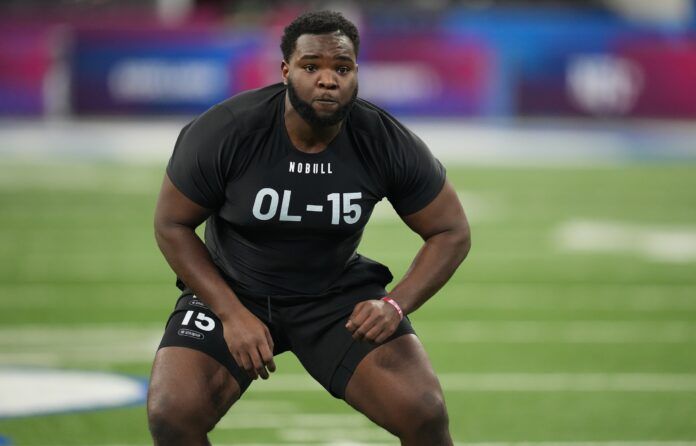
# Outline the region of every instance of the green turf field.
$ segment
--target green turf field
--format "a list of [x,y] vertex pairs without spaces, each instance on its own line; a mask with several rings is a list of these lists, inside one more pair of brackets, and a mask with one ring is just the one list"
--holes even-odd
[[[634,165],[620,167],[572,168],[449,168],[449,176],[460,192],[472,224],[474,249],[448,286],[411,317],[442,380],[450,413],[452,432],[457,443],[530,442],[696,442],[696,166]],[[153,241],[151,219],[162,168],[111,165],[33,164],[0,161],[0,364],[119,372],[147,377],[160,330],[177,295],[172,276]],[[310,382],[291,353],[277,357],[278,371],[268,382],[256,383],[211,436],[214,444],[397,444],[395,440]],[[0,435],[18,445],[148,445],[144,406],[97,411],[0,420]],[[388,264],[397,277],[405,271],[420,242],[386,207],[378,209],[364,236],[361,253]]]

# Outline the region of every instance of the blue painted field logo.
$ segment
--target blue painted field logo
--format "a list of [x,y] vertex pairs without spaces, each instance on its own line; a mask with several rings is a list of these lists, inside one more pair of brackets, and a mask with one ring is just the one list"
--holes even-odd
[[193,338],[199,340],[203,340],[205,336],[201,333],[190,329],[187,329],[183,328],[178,330],[178,334],[181,336],[185,336]]
[[[0,420],[7,418],[43,415],[73,411],[80,411],[127,406],[145,403],[147,387],[145,379],[110,373],[89,371],[36,368],[25,366],[0,366]],[[14,444],[0,433],[0,446]]]

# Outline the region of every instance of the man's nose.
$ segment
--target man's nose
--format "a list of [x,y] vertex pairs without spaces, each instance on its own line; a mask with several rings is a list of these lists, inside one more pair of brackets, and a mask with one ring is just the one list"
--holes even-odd
[[334,89],[338,86],[336,78],[336,74],[331,70],[322,70],[319,76],[318,81],[318,86],[321,88],[330,89]]

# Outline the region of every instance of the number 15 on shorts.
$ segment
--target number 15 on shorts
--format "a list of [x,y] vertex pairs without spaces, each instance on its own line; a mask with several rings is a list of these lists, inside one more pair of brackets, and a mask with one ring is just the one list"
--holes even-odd
[[[199,329],[206,331],[212,331],[215,327],[215,320],[205,315],[206,313],[198,312],[194,321],[194,325]],[[186,313],[181,325],[184,326],[188,326],[193,316],[196,312],[192,310],[188,310]]]

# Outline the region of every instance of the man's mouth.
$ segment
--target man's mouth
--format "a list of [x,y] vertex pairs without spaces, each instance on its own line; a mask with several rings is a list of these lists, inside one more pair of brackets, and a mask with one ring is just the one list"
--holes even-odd
[[332,98],[317,98],[313,100],[320,103],[331,104],[338,103],[338,101]]

